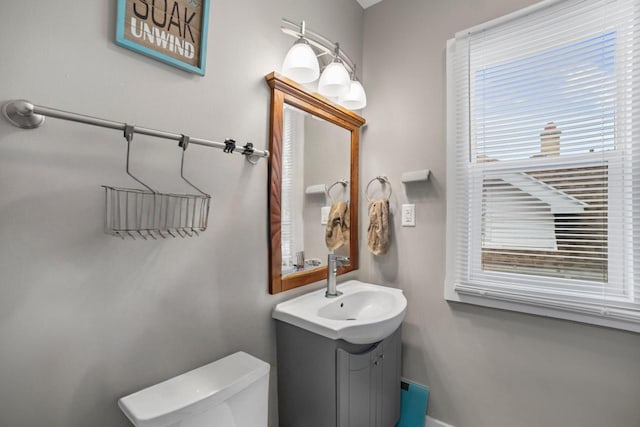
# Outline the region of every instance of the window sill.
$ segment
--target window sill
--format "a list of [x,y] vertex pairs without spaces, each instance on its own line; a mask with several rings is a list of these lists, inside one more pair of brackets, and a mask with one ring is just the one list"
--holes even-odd
[[518,295],[510,296],[506,294],[502,295],[496,292],[483,291],[459,286],[460,290],[456,289],[456,285],[452,283],[445,283],[445,301],[457,302],[541,316],[560,319],[640,333],[640,318],[628,314],[623,310],[614,309],[607,311],[600,310],[590,306],[571,303],[565,303],[558,301],[527,300],[527,298]]

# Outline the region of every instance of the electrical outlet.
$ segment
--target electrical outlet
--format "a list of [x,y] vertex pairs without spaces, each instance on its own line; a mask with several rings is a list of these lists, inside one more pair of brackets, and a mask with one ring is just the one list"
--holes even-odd
[[327,225],[330,212],[330,206],[325,206],[321,208],[321,225]]
[[402,227],[416,227],[415,214],[415,204],[402,204]]

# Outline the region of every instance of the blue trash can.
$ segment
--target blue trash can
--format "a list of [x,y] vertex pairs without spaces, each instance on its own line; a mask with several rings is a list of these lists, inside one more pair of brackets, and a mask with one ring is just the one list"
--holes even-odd
[[407,381],[401,381],[401,412],[400,419],[395,427],[424,427],[427,410],[429,394],[429,389],[424,386]]

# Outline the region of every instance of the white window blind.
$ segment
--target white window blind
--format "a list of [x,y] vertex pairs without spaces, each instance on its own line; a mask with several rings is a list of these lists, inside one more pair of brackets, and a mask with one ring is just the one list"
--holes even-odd
[[294,265],[296,261],[296,252],[304,250],[304,240],[302,210],[303,181],[304,130],[304,114],[298,110],[285,104],[283,119],[281,198],[281,240],[282,262],[282,273],[286,274],[295,270]]
[[640,212],[640,167],[638,131],[633,126],[637,114],[639,1],[630,0],[547,1],[516,14],[457,34],[448,49],[449,127],[448,180],[454,194],[448,194],[448,247],[447,298],[483,304],[488,300],[503,302],[485,304],[534,312],[527,307],[543,307],[546,314],[640,331],[640,285],[636,278],[639,260],[638,239]]

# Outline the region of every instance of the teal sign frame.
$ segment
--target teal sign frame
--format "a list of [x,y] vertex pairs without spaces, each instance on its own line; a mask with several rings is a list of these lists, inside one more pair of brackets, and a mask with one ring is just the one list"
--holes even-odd
[[[207,38],[210,4],[210,0],[118,0],[116,35],[116,43],[121,46],[186,71],[205,76]],[[195,36],[191,26],[199,8],[200,14],[199,36]],[[198,58],[195,64],[188,62],[193,58]],[[181,55],[185,60],[179,59]]]

